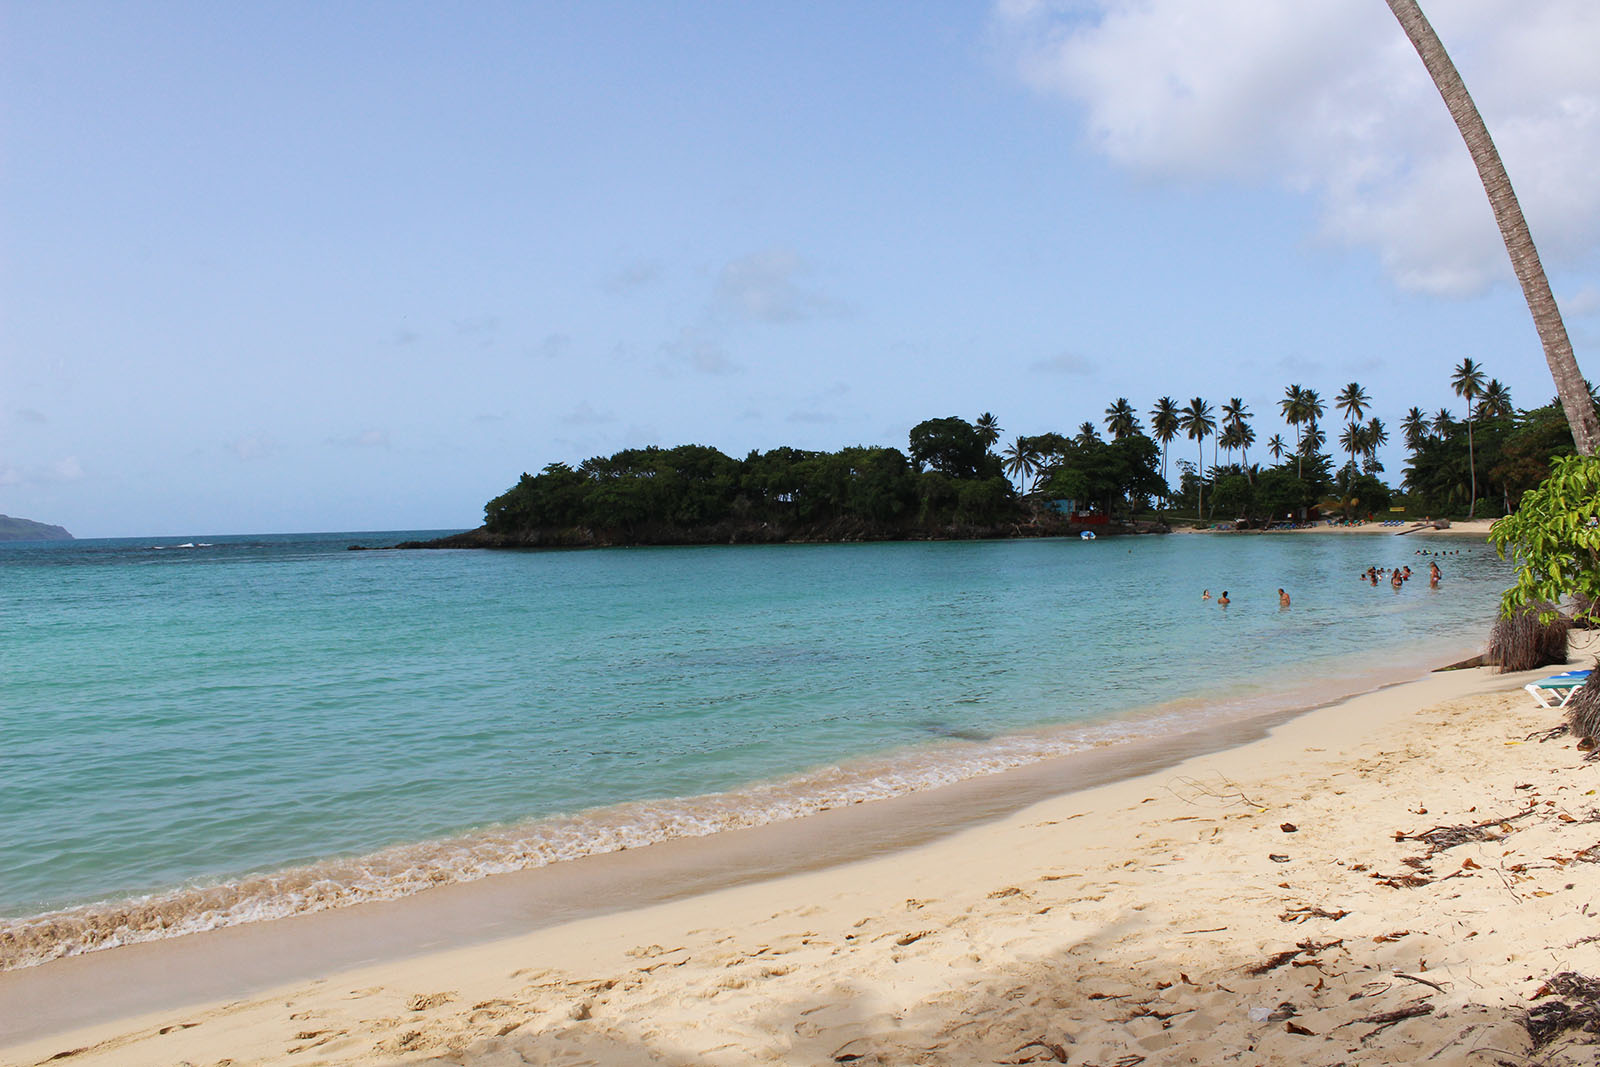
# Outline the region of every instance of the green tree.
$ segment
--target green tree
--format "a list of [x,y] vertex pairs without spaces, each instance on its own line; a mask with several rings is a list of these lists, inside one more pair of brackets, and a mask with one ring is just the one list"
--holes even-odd
[[1197,500],[1197,519],[1203,509],[1203,440],[1214,432],[1216,424],[1211,412],[1211,407],[1203,398],[1195,397],[1180,412],[1180,426],[1188,437],[1197,442],[1199,453],[1199,470],[1196,475],[1201,479]]
[[1038,453],[1028,438],[1019,436],[1002,454],[1003,468],[1008,475],[1016,479],[1019,491],[1028,491],[1028,481],[1038,470]]
[[909,437],[909,456],[919,471],[924,465],[951,478],[981,478],[1001,475],[1000,461],[988,453],[987,445],[978,429],[961,418],[953,417],[927,420],[912,428]]
[[1105,410],[1105,421],[1108,431],[1114,439],[1120,439],[1139,432],[1141,428],[1136,413],[1127,398],[1119,396],[1114,403]]
[[1429,425],[1427,417],[1419,407],[1413,406],[1402,421],[1402,428],[1407,449],[1414,451],[1419,443],[1429,432]]
[[1175,439],[1181,429],[1179,408],[1175,400],[1168,396],[1163,396],[1156,403],[1150,413],[1152,432],[1161,447],[1161,476],[1165,482],[1167,472],[1167,450],[1171,441]]
[[[1595,621],[1596,602],[1600,600],[1600,457],[1572,455],[1555,459],[1550,477],[1523,495],[1517,512],[1495,523],[1488,537],[1503,559],[1509,555],[1518,567],[1515,584],[1502,595],[1501,616],[1509,618],[1519,609],[1556,604],[1574,596],[1576,611]],[[1542,611],[1545,622],[1554,611]]]
[[1474,419],[1474,400],[1482,391],[1485,379],[1482,370],[1471,358],[1464,358],[1452,375],[1452,387],[1456,394],[1464,398],[1467,404],[1468,460],[1472,486],[1472,505],[1469,509],[1468,518],[1474,518],[1476,501],[1476,472],[1473,437]]
[[976,421],[975,426],[986,448],[992,448],[999,439],[1003,431],[999,425],[996,416],[989,412],[983,412]]

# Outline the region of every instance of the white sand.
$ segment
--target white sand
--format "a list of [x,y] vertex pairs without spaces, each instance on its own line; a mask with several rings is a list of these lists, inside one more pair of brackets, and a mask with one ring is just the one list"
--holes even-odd
[[[894,854],[304,982],[240,1001],[197,1005],[0,1049],[3,1062],[89,1064],[557,1063],[640,1064],[852,1063],[1293,1064],[1594,1064],[1598,1049],[1571,1032],[1536,1054],[1519,1020],[1546,979],[1564,970],[1600,977],[1600,848],[1600,763],[1586,763],[1569,738],[1528,740],[1560,718],[1533,705],[1519,686],[1539,674],[1495,676],[1481,670],[1435,675],[1298,717],[1259,742],[1190,760],[1174,769],[1048,800],[1006,819]],[[1475,823],[1474,839],[1439,851],[1395,836]]]

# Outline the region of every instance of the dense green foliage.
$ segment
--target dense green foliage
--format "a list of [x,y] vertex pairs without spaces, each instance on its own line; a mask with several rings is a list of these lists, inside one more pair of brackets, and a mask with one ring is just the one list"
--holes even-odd
[[1018,517],[1017,497],[1002,473],[1000,459],[988,452],[981,431],[960,418],[945,418],[920,423],[911,433],[912,458],[892,447],[849,447],[833,453],[782,447],[736,460],[707,445],[630,449],[585,461],[579,468],[553,462],[536,475],[523,474],[517,484],[485,506],[486,528],[494,533],[586,527],[621,530],[631,535],[648,529],[701,530],[725,524],[769,524],[786,527],[853,522],[889,527],[993,524]]
[[1515,508],[1522,495],[1546,478],[1553,458],[1575,453],[1568,423],[1559,404],[1553,401],[1541,407],[1522,411],[1505,411],[1477,415],[1470,430],[1468,423],[1437,418],[1411,442],[1412,458],[1405,472],[1405,486],[1413,509],[1434,514],[1462,513],[1470,509],[1475,467],[1478,498],[1477,514],[1503,515]]
[[1551,474],[1542,484],[1524,493],[1516,513],[1495,523],[1489,539],[1503,557],[1509,553],[1518,567],[1516,582],[1502,597],[1502,614],[1507,617],[1536,604],[1547,618],[1554,611],[1547,608],[1571,596],[1580,612],[1592,615],[1595,603],[1600,600],[1600,458],[1571,455],[1554,459]]

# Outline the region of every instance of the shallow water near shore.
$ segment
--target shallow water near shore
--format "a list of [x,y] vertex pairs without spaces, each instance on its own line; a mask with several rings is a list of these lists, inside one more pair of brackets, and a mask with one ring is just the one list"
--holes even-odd
[[[371,899],[673,837],[700,835],[922,789],[1127,738],[1157,734],[1347,691],[1380,672],[1427,664],[1483,639],[1509,568],[1471,538],[1255,536],[533,552],[345,552],[347,544],[387,545],[415,533],[146,539],[0,547],[7,666],[0,818],[9,846],[0,884],[0,957],[13,966],[96,947]],[[1356,580],[1373,563],[1421,572],[1399,592]],[[1421,551],[1440,553],[1446,581],[1429,590]],[[1198,596],[1229,590],[1227,611]],[[1279,609],[1277,587],[1289,588],[1295,605]]]

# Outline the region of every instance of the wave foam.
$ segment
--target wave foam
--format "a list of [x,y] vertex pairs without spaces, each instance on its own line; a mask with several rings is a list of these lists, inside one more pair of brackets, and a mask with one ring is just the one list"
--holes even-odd
[[0,972],[91,951],[410,895],[427,889],[680,838],[701,837],[728,830],[765,825],[844,806],[908,794],[1194,723],[1191,716],[1172,713],[1126,723],[1006,737],[984,742],[950,741],[889,756],[822,768],[789,778],[701,796],[625,803],[566,816],[537,819],[447,839],[392,847],[361,857],[340,858],[206,886],[192,886],[130,900],[94,903],[15,920],[0,920]]

